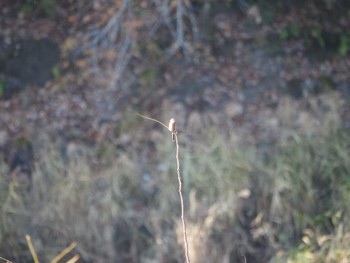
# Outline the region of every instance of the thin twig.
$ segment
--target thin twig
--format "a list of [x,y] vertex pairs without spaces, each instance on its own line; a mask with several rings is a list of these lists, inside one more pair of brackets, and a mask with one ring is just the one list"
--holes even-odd
[[26,239],[28,244],[28,246],[32,255],[34,262],[35,263],[39,263],[39,261],[35,250],[32,242],[31,239],[30,235],[26,235]]
[[142,114],[136,114],[139,116],[146,119],[156,122],[160,124],[167,129],[168,129],[168,126],[167,126],[163,123],[155,119],[141,115]]
[[176,154],[177,168],[177,172],[179,187],[178,189],[180,198],[181,208],[181,217],[183,230],[183,234],[185,250],[186,262],[189,263],[190,261],[188,249],[187,233],[186,228],[186,222],[184,216],[184,205],[182,193],[182,185],[180,171],[179,152],[179,147],[177,134],[176,132],[172,134],[176,135],[175,136],[176,148]]

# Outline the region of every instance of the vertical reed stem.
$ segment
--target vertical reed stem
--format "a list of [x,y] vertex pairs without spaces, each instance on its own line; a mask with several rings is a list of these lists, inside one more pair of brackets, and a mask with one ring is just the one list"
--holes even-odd
[[186,229],[186,222],[184,216],[184,205],[182,193],[182,184],[180,172],[179,152],[179,147],[177,134],[176,132],[172,134],[176,135],[175,136],[176,148],[176,152],[177,170],[177,174],[179,186],[178,190],[180,198],[181,208],[181,218],[183,230],[184,245],[185,251],[186,262],[189,263],[190,263],[190,261],[188,249],[187,232]]

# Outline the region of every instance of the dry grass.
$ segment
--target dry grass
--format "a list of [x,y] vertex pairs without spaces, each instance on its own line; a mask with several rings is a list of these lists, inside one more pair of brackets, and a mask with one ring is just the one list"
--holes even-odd
[[[306,258],[304,262],[348,262],[349,226],[348,221],[350,180],[349,136],[346,131],[331,132],[327,137],[315,135],[311,137],[295,134],[263,158],[252,148],[244,151],[231,145],[215,131],[206,130],[204,134],[198,134],[201,144],[188,140],[185,135],[181,135],[185,144],[180,143],[181,151],[180,157],[187,226],[188,246],[192,262],[255,262],[259,259],[265,262],[300,262]],[[30,184],[24,183],[10,174],[6,165],[1,163],[0,199],[1,218],[0,233],[0,256],[15,262],[25,262],[31,260],[31,255],[23,237],[30,233],[40,262],[50,261],[73,241],[77,241],[76,251],[84,262],[181,262],[185,260],[182,247],[183,234],[179,208],[180,204],[177,191],[176,164],[174,160],[174,145],[167,134],[157,131],[150,133],[151,142],[144,140],[144,133],[131,133],[141,130],[141,124],[134,123],[130,129],[132,140],[121,146],[122,141],[111,141],[109,148],[123,148],[123,151],[108,150],[110,161],[101,167],[96,164],[101,153],[94,148],[82,147],[67,159],[52,142],[46,141],[39,153]],[[147,144],[151,145],[151,152],[140,146]]]
[[[348,255],[343,250],[344,244],[348,243],[349,226],[348,221],[350,208],[349,197],[350,182],[349,178],[350,170],[349,148],[350,144],[348,131],[337,131],[324,138],[317,136],[306,138],[302,136],[294,135],[287,144],[271,159],[272,163],[270,172],[271,186],[271,217],[279,220],[275,222],[276,237],[279,244],[284,244],[285,248],[292,248],[297,243],[299,247],[289,254],[291,262],[347,262]],[[334,257],[338,257],[336,261],[332,261]]]

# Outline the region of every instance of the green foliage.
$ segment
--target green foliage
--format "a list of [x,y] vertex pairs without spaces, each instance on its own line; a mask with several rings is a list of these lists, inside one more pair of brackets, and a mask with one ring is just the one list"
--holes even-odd
[[300,27],[296,24],[291,24],[282,30],[279,34],[280,39],[283,40],[292,39],[290,38],[298,39],[301,35],[301,31]]
[[25,15],[29,15],[36,11],[37,9],[40,13],[41,11],[44,15],[49,17],[53,15],[54,11],[55,3],[56,5],[56,0],[43,0],[33,1],[27,0],[21,5],[20,12],[24,14]]
[[350,46],[349,46],[350,44],[349,35],[345,33],[342,33],[340,36],[340,42],[339,49],[339,53],[344,56],[348,53]]
[[5,95],[5,81],[0,79],[0,99],[4,97],[3,96]]
[[345,32],[341,33],[334,33],[326,31],[323,27],[317,26],[301,28],[296,24],[290,24],[279,32],[278,36],[281,41],[286,41],[294,39],[299,39],[304,38],[306,45],[309,49],[316,49],[329,50],[337,52],[343,56],[347,54],[349,50],[350,46],[350,41],[349,34]]
[[300,37],[301,31],[299,26],[295,24],[291,24],[289,30],[291,35],[295,38],[296,38]]
[[283,29],[279,34],[279,38],[282,40],[287,40],[289,37],[289,32],[287,28]]
[[308,249],[305,249],[301,250],[296,250],[291,253],[291,255],[288,260],[288,263],[312,263],[312,251],[311,253]]
[[25,15],[30,15],[28,14],[32,13],[33,9],[33,4],[31,2],[28,2],[24,3],[21,7],[20,12],[24,14]]
[[52,16],[54,12],[54,5],[56,4],[56,0],[40,0],[39,5],[40,8],[44,11],[47,16]]
[[159,74],[157,69],[153,67],[151,67],[142,71],[141,75],[140,76],[140,81],[147,87],[151,87],[155,86],[157,80],[159,76],[158,76]]
[[61,76],[60,66],[58,65],[54,65],[56,66],[52,67],[51,71],[54,78],[57,79]]
[[266,24],[272,23],[274,19],[274,15],[272,11],[268,9],[263,9],[262,12],[261,16],[262,18],[263,23],[268,23]]
[[148,57],[151,61],[152,62],[156,62],[164,55],[162,50],[159,44],[155,41],[151,41],[149,42],[140,44],[139,47],[140,52]]
[[24,137],[19,137],[14,140],[14,145],[19,149],[24,150],[29,148],[30,146],[30,142]]
[[322,29],[319,27],[312,27],[310,30],[310,34],[311,38],[313,38],[319,46],[319,47],[324,48],[325,46],[325,41],[322,35]]

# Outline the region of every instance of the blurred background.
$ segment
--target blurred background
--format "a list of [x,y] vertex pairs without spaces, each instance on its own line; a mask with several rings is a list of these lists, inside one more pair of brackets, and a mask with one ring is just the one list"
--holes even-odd
[[31,236],[40,261],[48,262],[75,240],[79,245],[62,260],[78,255],[80,262],[184,262],[182,231],[176,172],[175,145],[171,140],[171,133],[158,124],[141,118],[136,113],[154,118],[167,124],[170,118],[176,118],[180,148],[180,159],[191,262],[245,262],[250,263],[285,262],[350,262],[350,102],[350,2],[346,0],[219,0],[0,0],[0,256],[15,262],[33,262],[25,237],[26,233]]

